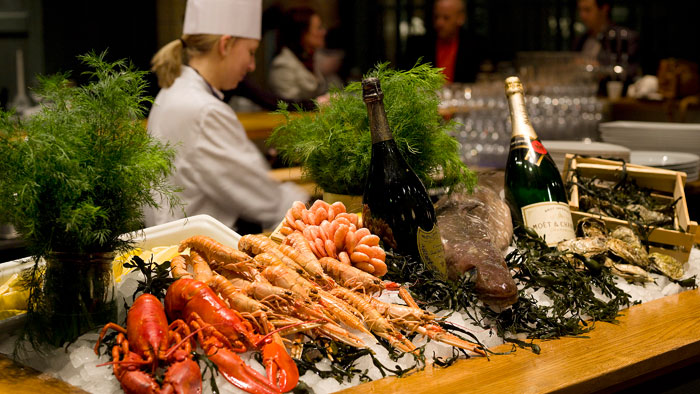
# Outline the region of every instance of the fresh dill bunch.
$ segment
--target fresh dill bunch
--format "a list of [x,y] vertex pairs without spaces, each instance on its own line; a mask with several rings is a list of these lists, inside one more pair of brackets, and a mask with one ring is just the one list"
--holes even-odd
[[105,61],[105,52],[98,54],[93,52],[78,58],[92,70],[85,73],[92,79],[85,86],[72,86],[66,73],[39,78],[40,86],[36,92],[42,99],[42,108],[37,114],[23,121],[16,120],[12,113],[0,111],[0,184],[0,218],[12,224],[26,241],[31,252],[37,259],[51,252],[83,253],[121,251],[128,249],[130,241],[119,236],[140,229],[143,225],[142,206],[159,206],[160,197],[172,207],[180,205],[177,190],[168,184],[167,179],[173,168],[174,149],[157,141],[148,134],[143,121],[146,105],[152,100],[144,95],[147,84],[145,74],[123,60],[112,63]]
[[[282,104],[277,112],[286,117],[286,123],[276,128],[267,143],[277,149],[283,160],[292,165],[301,165],[305,176],[313,181],[325,191],[339,194],[362,195],[371,159],[371,138],[367,110],[362,98],[361,82],[352,82],[343,89],[332,88],[328,104],[319,106],[317,112],[305,112],[298,108],[300,116],[291,116]],[[377,77],[380,81],[384,95],[384,103],[389,125],[395,140],[403,156],[427,188],[439,185],[451,187],[461,186],[471,191],[476,182],[476,175],[460,160],[458,143],[449,133],[454,127],[454,121],[445,122],[438,112],[439,99],[436,92],[445,83],[444,76],[439,69],[426,64],[418,64],[409,70],[399,71],[391,69],[387,63],[381,63],[369,72],[365,77]]]

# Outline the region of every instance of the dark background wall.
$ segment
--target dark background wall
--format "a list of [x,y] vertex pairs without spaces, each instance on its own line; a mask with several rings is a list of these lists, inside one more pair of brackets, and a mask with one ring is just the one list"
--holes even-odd
[[[152,1],[124,0],[117,2],[106,2],[86,0],[56,1],[43,1],[44,70],[48,74],[70,70],[72,78],[79,82],[83,82],[85,77],[81,74],[84,69],[76,56],[92,51],[101,52],[107,50],[107,59],[112,61],[120,59],[128,59],[139,69],[148,71],[150,60],[157,48],[156,2]],[[153,94],[157,93],[157,89],[153,89]]]

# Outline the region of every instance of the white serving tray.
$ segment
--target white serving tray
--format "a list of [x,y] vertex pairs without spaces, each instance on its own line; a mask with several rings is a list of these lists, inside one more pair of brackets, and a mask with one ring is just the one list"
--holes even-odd
[[122,237],[133,237],[136,247],[146,250],[156,247],[174,245],[179,243],[185,239],[195,235],[202,235],[210,237],[227,246],[236,247],[241,236],[230,228],[209,215],[197,215],[191,217],[178,220],[147,228],[136,232],[125,235]]
[[[202,235],[210,237],[227,246],[236,247],[241,236],[233,230],[209,215],[198,215],[143,229],[135,232],[121,236],[135,240],[134,246],[143,250],[148,250],[160,246],[168,246],[178,244],[183,240],[195,235]],[[35,261],[30,257],[20,259],[0,264],[0,284],[4,283],[15,273],[32,266]],[[0,333],[8,333],[15,330],[24,319],[24,313],[4,320],[0,320]]]

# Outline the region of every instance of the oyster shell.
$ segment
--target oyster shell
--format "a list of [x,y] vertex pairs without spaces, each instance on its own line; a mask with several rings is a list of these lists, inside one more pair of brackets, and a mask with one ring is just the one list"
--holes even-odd
[[630,204],[625,207],[626,210],[637,213],[642,220],[649,223],[656,223],[656,224],[672,222],[673,219],[669,216],[656,211],[650,210],[642,205],[638,204]]
[[649,269],[649,258],[643,247],[637,247],[619,239],[615,238],[607,238],[606,245],[610,253],[626,263],[635,265],[645,269]]
[[619,226],[612,231],[609,235],[613,238],[619,239],[627,243],[636,247],[643,248],[641,241],[639,238],[631,228],[623,226]]
[[630,282],[653,282],[654,280],[647,271],[638,266],[630,264],[618,263],[614,262],[611,258],[605,258],[605,265],[610,267],[612,273],[616,275],[621,277]]
[[606,237],[600,236],[595,237],[580,237],[560,242],[557,246],[558,251],[569,251],[580,254],[588,258],[598,255],[606,253],[608,249],[606,242]]
[[649,255],[651,266],[661,272],[665,275],[674,280],[680,280],[684,273],[684,264],[673,257],[668,255],[656,252],[649,253]]
[[589,213],[601,213],[607,216],[624,217],[624,210],[621,206],[614,204],[609,201],[600,199],[587,195],[583,195],[579,197],[579,205],[582,210]]
[[578,237],[584,237],[607,236],[607,231],[606,226],[604,221],[600,219],[591,217],[586,217],[578,221],[576,227],[576,233]]

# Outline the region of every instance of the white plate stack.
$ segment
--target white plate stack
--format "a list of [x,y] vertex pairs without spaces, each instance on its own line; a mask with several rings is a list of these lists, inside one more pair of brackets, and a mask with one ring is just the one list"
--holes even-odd
[[700,157],[696,154],[680,152],[656,151],[632,151],[630,163],[641,165],[683,172],[687,174],[686,182],[692,182],[698,179],[700,174]]
[[597,157],[614,160],[623,160],[628,163],[630,159],[630,149],[623,146],[606,143],[589,141],[590,140],[580,141],[552,140],[543,140],[542,143],[549,153],[561,172],[564,167],[566,153],[569,153],[584,156]]
[[694,154],[700,153],[700,123],[676,123],[621,121],[614,122],[607,122],[599,124],[600,136],[603,141],[628,147],[633,151],[653,151],[661,149],[672,152],[684,152]]

